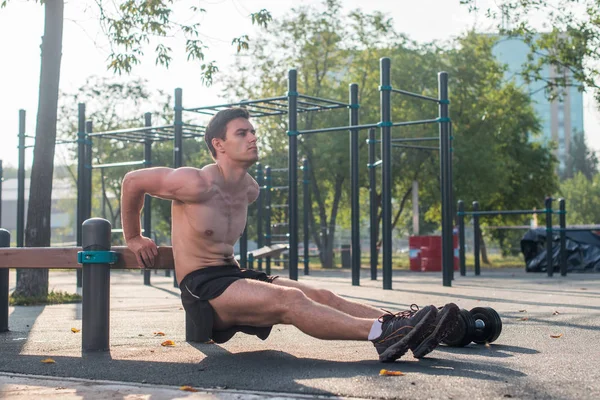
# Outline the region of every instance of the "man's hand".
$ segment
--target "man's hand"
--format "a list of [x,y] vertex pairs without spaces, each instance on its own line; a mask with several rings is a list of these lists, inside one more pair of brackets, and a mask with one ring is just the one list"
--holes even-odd
[[158,254],[158,249],[154,241],[145,237],[140,236],[127,240],[127,245],[130,250],[135,254],[138,264],[142,268],[150,268],[154,266],[156,257]]

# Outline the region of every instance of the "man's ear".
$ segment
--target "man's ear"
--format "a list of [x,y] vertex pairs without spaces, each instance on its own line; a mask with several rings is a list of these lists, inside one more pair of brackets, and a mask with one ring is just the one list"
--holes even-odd
[[212,144],[212,145],[217,153],[221,153],[224,152],[223,141],[222,139],[218,138],[213,138],[211,142]]

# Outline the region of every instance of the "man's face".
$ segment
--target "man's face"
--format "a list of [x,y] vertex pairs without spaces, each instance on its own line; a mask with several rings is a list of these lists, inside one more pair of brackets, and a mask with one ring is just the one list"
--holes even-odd
[[228,122],[226,130],[226,140],[221,142],[225,153],[223,155],[232,160],[248,164],[248,166],[254,164],[258,159],[258,152],[255,133],[255,129],[248,119],[242,118],[238,118]]

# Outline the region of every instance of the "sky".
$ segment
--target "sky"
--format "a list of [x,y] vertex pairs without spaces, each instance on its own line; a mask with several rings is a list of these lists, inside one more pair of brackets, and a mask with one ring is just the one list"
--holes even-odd
[[[6,8],[0,10],[0,159],[6,165],[17,166],[18,109],[26,109],[27,134],[34,135],[38,98],[40,66],[40,46],[44,20],[43,7],[33,1],[11,0]],[[455,37],[474,27],[480,32],[491,31],[493,25],[480,14],[473,14],[457,0],[342,0],[345,10],[361,9],[366,12],[381,11],[393,18],[396,28],[418,42],[427,42]],[[106,60],[110,50],[105,37],[99,26],[95,2],[90,0],[66,0],[60,87],[63,92],[73,92],[83,85],[89,76],[115,76],[106,67]],[[233,68],[235,50],[230,44],[232,38],[245,34],[251,35],[258,31],[252,26],[249,14],[264,8],[269,10],[275,19],[287,13],[291,8],[300,4],[320,4],[322,0],[214,0],[190,1],[185,4],[199,4],[208,11],[203,18],[201,32],[209,48],[206,53],[208,60],[216,60],[222,74]],[[215,104],[221,101],[219,84],[209,88],[203,86],[199,78],[198,64],[187,61],[183,49],[174,48],[173,61],[169,67],[155,66],[151,47],[141,65],[137,65],[129,76],[148,79],[151,88],[173,93],[175,88],[183,88],[183,106],[188,107]],[[600,151],[600,118],[591,95],[584,95],[584,126],[590,147]],[[482,9],[493,0],[479,0]],[[31,163],[32,152],[27,151],[27,166]],[[73,113],[77,113],[77,105],[73,104]],[[139,110],[141,116],[146,110]],[[119,79],[129,79],[125,75]]]

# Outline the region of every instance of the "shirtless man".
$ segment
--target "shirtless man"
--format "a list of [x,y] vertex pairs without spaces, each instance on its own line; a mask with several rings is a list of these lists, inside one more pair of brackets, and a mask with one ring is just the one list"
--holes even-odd
[[175,169],[165,168],[148,168],[127,173],[122,184],[122,221],[124,237],[129,248],[136,256],[140,266],[153,267],[158,248],[151,239],[141,236],[140,215],[145,194],[172,201],[172,244],[176,270],[184,308],[195,324],[203,339],[222,343],[228,340],[237,332],[244,332],[266,340],[274,324],[291,324],[310,336],[322,339],[341,340],[370,340],[375,346],[382,362],[394,361],[411,349],[414,356],[420,358],[431,352],[458,323],[458,307],[452,302],[440,309],[429,305],[420,309],[414,305],[408,310],[395,314],[345,299],[327,290],[313,288],[306,284],[252,270],[241,269],[234,257],[234,244],[240,238],[246,224],[248,205],[255,201],[259,194],[259,185],[246,171],[258,160],[256,133],[246,109],[232,108],[218,112],[210,121],[205,131],[205,140],[215,162],[200,169],[188,167]]

